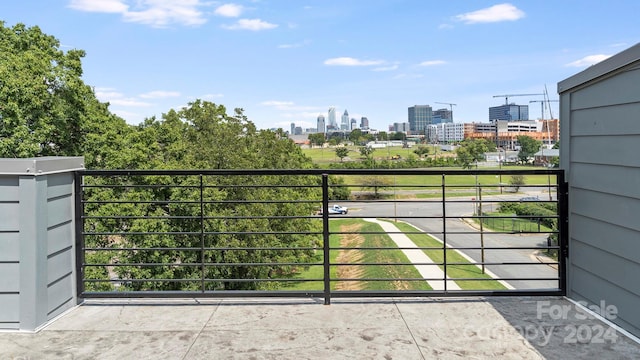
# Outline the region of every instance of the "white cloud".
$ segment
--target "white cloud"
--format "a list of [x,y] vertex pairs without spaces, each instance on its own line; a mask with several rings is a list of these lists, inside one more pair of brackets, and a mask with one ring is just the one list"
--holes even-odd
[[71,0],[68,6],[73,9],[83,11],[90,12],[113,13],[123,13],[128,10],[128,6],[120,0]]
[[94,90],[96,98],[103,102],[107,102],[111,105],[131,107],[147,107],[152,105],[146,102],[141,101],[134,98],[127,97],[123,94],[116,91],[112,88],[97,88]]
[[611,55],[598,54],[596,55],[590,55],[583,57],[583,58],[573,62],[567,64],[564,66],[575,67],[583,67],[593,65],[602,61],[610,57]]
[[288,109],[295,104],[293,102],[289,101],[279,101],[271,100],[269,101],[264,101],[259,104],[266,106],[274,107],[278,109]]
[[361,60],[349,57],[339,57],[337,58],[333,58],[325,60],[324,63],[325,65],[334,66],[366,66],[381,65],[385,62],[381,60]]
[[156,98],[158,98],[179,97],[181,95],[179,92],[171,91],[150,91],[152,92],[145,93],[140,95],[141,98],[151,99]]
[[453,25],[445,23],[438,25],[438,29],[443,30],[449,29],[453,29],[454,27]]
[[522,18],[526,15],[523,11],[508,3],[503,3],[475,11],[455,16],[455,19],[466,24],[485,23],[508,21],[514,21]]
[[222,27],[226,29],[233,30],[247,30],[256,31],[272,29],[277,27],[279,25],[266,22],[259,19],[239,19],[238,22],[232,25],[223,25]]
[[447,62],[443,60],[428,60],[430,61],[425,61],[419,64],[421,66],[434,66],[446,64]]
[[377,71],[381,72],[384,71],[391,71],[396,70],[400,67],[397,65],[390,65],[392,66],[380,67],[372,69],[372,71]]
[[129,11],[123,14],[125,21],[140,23],[150,25],[156,27],[163,27],[175,23],[185,25],[200,25],[206,22],[202,12],[198,10],[198,7],[203,6],[198,0],[144,0],[140,3],[143,5],[141,11]]
[[220,6],[213,12],[217,15],[227,17],[239,17],[242,13],[244,8],[240,5],[234,4],[225,4]]
[[[124,21],[149,25],[155,27],[165,27],[172,24],[189,25],[189,26],[200,25],[207,21],[203,14],[198,8],[209,5],[198,0],[139,0],[135,1],[129,0],[71,0],[69,7],[80,11],[110,13],[121,13]],[[127,3],[134,3],[131,6]]]

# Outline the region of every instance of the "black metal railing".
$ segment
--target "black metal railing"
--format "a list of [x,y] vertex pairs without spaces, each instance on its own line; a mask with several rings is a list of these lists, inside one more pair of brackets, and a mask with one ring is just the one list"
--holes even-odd
[[332,297],[401,296],[564,295],[567,251],[567,190],[563,171],[551,169],[531,170],[269,170],[81,171],[76,174],[77,289],[79,297],[231,297],[254,296],[320,297],[328,304]]

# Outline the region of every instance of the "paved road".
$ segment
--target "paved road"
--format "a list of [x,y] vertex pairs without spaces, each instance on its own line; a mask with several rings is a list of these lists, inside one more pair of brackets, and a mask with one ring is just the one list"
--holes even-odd
[[[516,235],[484,232],[484,246],[489,247],[504,247],[504,250],[485,250],[485,262],[504,263],[528,263],[524,265],[487,265],[488,269],[501,278],[551,278],[556,279],[559,273],[554,267],[540,263],[534,256],[534,250],[526,249],[508,249],[512,247],[533,247],[546,245],[546,235],[542,234]],[[426,232],[430,233],[439,239],[444,240],[442,219],[416,218],[409,218],[416,216],[424,217],[435,216],[442,216],[443,211],[442,204],[433,199],[433,202],[414,201],[391,203],[349,203],[349,216],[360,217],[396,217],[413,225]],[[481,237],[479,231],[458,218],[447,219],[446,226],[446,240],[448,245],[455,247],[481,247]],[[558,280],[506,280],[515,289],[554,289],[559,287]],[[448,202],[445,209],[447,217],[468,216],[473,213],[473,204],[468,202]],[[483,201],[494,199],[511,200],[518,200],[523,195],[514,195],[510,194],[491,197],[484,197]],[[463,252],[477,262],[481,262],[481,250],[463,250]],[[484,208],[495,208],[498,204],[483,203]],[[456,201],[472,199],[467,197],[451,199]]]

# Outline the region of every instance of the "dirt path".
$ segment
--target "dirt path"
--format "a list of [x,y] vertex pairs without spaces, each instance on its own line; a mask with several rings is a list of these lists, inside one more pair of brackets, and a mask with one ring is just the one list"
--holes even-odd
[[[346,265],[337,267],[337,278],[343,278],[356,279],[361,278],[364,273],[364,267],[360,265]],[[355,264],[361,261],[364,255],[362,252],[356,249],[351,249],[349,250],[340,250],[336,259],[336,262],[341,263],[346,263]],[[359,247],[365,240],[363,236],[359,234],[342,234],[340,241],[340,247]],[[358,281],[341,281],[336,283],[336,290],[362,290],[363,286],[363,283]],[[356,224],[352,225],[339,227],[341,232],[358,232],[362,226],[361,224]]]

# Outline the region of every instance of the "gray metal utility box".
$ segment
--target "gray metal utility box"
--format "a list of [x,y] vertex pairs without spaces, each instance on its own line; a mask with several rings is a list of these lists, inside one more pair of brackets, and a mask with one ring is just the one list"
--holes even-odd
[[75,285],[74,186],[74,171],[83,168],[83,157],[44,157],[25,159],[0,159],[0,329],[34,331],[77,303]]

